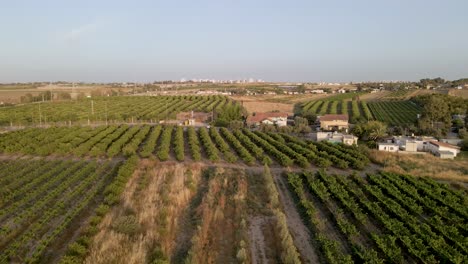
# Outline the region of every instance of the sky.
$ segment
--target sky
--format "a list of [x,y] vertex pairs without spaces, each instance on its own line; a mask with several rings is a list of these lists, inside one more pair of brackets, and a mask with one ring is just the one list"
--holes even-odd
[[0,82],[58,81],[111,82],[146,82],[158,80],[178,80],[182,78],[239,79],[255,78],[269,81],[332,82],[393,80],[417,80],[428,77],[440,77],[451,80],[468,77],[468,1],[464,0],[277,0],[136,0],[132,1],[106,0],[30,0],[0,1]]

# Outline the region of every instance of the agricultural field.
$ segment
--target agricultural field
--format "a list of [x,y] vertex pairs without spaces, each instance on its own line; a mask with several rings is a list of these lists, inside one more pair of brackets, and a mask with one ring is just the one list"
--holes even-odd
[[296,204],[313,236],[320,261],[324,263],[466,263],[468,256],[468,249],[466,239],[468,212],[467,208],[468,202],[466,192],[453,190],[446,185],[426,178],[415,178],[411,176],[388,173],[371,174],[364,177],[354,174],[349,176],[331,175],[323,171],[313,172],[287,173],[288,188],[294,193]]
[[55,251],[59,252],[65,250],[64,246],[80,231],[89,235],[94,232],[93,225],[98,223],[101,216],[105,214],[110,206],[117,202],[120,193],[119,184],[133,172],[133,167],[129,168],[129,162],[123,166],[121,162],[89,160],[77,161],[68,160],[21,159],[0,161],[0,263],[31,263],[56,261]]
[[243,163],[247,165],[272,164],[285,167],[295,166],[304,167],[327,167],[334,166],[341,169],[364,169],[369,162],[368,158],[356,147],[304,140],[300,138],[286,134],[268,133],[257,131],[253,132],[247,129],[237,130],[232,131],[225,128],[205,127],[198,128],[174,126],[126,125],[112,125],[93,128],[85,126],[81,127],[30,128],[0,135],[0,153],[47,156],[52,155],[59,156],[97,158],[122,158],[134,155],[144,158],[156,158],[160,161],[194,161],[238,163]]
[[334,114],[347,114],[351,123],[355,123],[360,121],[373,120],[378,120],[393,125],[406,125],[415,123],[417,120],[417,115],[421,113],[422,109],[411,101],[369,101],[369,102],[362,100],[341,100],[317,100],[304,103],[298,108],[301,115],[306,115],[311,114],[315,115]]
[[234,101],[225,96],[153,96],[99,97],[82,99],[70,102],[48,102],[27,104],[0,108],[0,126],[11,126],[37,125],[72,124],[105,123],[127,122],[129,123],[140,122],[155,122],[166,119],[174,119],[177,113],[189,111],[210,112],[222,109],[230,104],[235,104]]
[[341,100],[320,100],[307,102],[301,105],[299,112],[303,115],[313,114],[313,115],[338,114],[347,114],[350,118],[350,122],[355,123],[358,121],[369,120],[373,120],[374,118],[370,110],[366,101],[350,100],[343,99]]
[[[397,158],[379,160],[358,147],[312,141],[290,134],[210,127],[189,127],[165,125],[143,125],[114,124],[105,126],[64,126],[45,128],[29,128],[0,134],[0,263],[306,263],[464,263],[468,257],[466,237],[468,230],[468,191],[462,182],[448,185],[426,178],[418,178],[389,171],[378,165],[383,164],[394,170],[394,163],[406,169],[412,165]],[[464,163],[460,163],[459,171],[465,171]]]
[[370,102],[367,104],[370,111],[375,119],[392,125],[403,125],[414,124],[417,120],[418,114],[421,114],[422,109],[414,103],[410,101],[384,101],[380,102]]

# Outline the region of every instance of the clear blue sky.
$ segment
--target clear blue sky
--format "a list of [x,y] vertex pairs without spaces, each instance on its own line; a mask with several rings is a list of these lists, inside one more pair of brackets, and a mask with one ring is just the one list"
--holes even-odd
[[54,0],[22,0],[8,1],[0,1],[0,82],[23,81],[148,81],[168,79],[199,78],[237,79],[250,77],[276,81],[350,81],[373,80],[418,80],[425,77],[442,77],[448,79],[468,77],[468,1],[464,0],[298,0],[180,0],[152,1],[84,0],[76,1]]

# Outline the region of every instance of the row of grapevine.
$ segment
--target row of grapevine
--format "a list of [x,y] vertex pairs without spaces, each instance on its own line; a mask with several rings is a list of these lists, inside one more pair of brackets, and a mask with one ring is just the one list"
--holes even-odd
[[195,161],[200,161],[201,159],[201,150],[199,140],[197,136],[196,130],[192,127],[189,127],[187,130],[189,146],[192,158]]
[[237,156],[235,156],[231,150],[230,146],[226,143],[219,133],[217,129],[214,127],[210,127],[209,132],[212,139],[213,139],[217,146],[219,150],[223,153],[225,160],[231,163],[233,163],[237,161]]
[[[14,184],[28,180],[14,190],[5,185],[0,186],[0,193],[6,194],[4,202],[0,204],[0,263],[18,262],[31,263],[38,263],[48,246],[52,243],[68,229],[70,225],[92,202],[96,202],[97,196],[114,175],[113,170],[114,165],[110,162],[100,164],[92,161],[42,161],[43,166],[39,166],[38,170],[20,175],[10,183],[10,187]],[[34,161],[26,160],[20,160],[6,163],[0,162],[0,170],[7,172],[8,168],[20,168],[29,163],[38,166]]]
[[356,122],[372,120],[376,120],[388,123],[391,125],[405,125],[413,123],[417,120],[417,116],[421,113],[421,109],[417,105],[410,101],[389,101],[369,102],[358,100],[354,100],[350,101],[344,100],[323,99],[321,100],[307,102],[303,104],[300,112],[302,115],[309,114],[319,115],[330,114],[350,114],[350,122],[354,123]]
[[[117,126],[111,125],[92,129],[86,128],[77,128],[77,130],[84,132],[75,139],[70,138],[65,132],[70,132],[69,128],[56,127],[48,129],[29,129],[25,131],[16,131],[3,135],[3,147],[11,143],[14,147],[8,149],[0,147],[0,151],[33,155],[42,153],[55,154],[72,154],[78,156],[95,156],[113,158],[120,155],[129,156],[136,154],[143,158],[156,157],[163,162],[173,158],[183,162],[190,151],[193,161],[199,161],[204,158],[214,161],[223,160],[232,163],[242,160],[249,165],[254,165],[256,160],[262,163],[271,164],[273,159],[283,166],[290,166],[295,164],[301,167],[309,167],[311,163],[319,167],[328,167],[332,165],[338,168],[345,169],[350,168],[361,169],[369,163],[368,158],[354,147],[313,142],[288,134],[267,133],[258,131],[253,132],[247,129],[229,131],[225,128],[199,128],[176,126],[160,126],[138,125],[134,126],[124,125]],[[45,152],[41,152],[45,145],[57,149]],[[25,145],[19,144],[26,135]],[[200,141],[204,150],[200,149]],[[61,145],[64,149],[56,148]],[[184,144],[187,139],[189,144]],[[49,131],[52,136],[48,137]],[[189,148],[187,153],[185,147]]]
[[[402,263],[409,259],[416,262],[433,263],[464,263],[468,254],[468,249],[465,238],[467,217],[462,215],[462,207],[444,207],[443,202],[449,203],[450,199],[459,202],[463,200],[463,196],[447,187],[433,181],[427,184],[425,179],[417,179],[407,175],[384,173],[377,175],[369,175],[365,178],[356,174],[350,177],[333,175],[328,175],[321,171],[314,174],[308,172],[296,174],[288,174],[289,183],[298,200],[298,204],[304,211],[305,221],[312,223],[312,231],[318,232],[319,221],[313,217],[318,209],[308,200],[312,197],[321,202],[324,210],[328,212],[336,230],[346,237],[346,241],[353,250],[352,259],[357,262],[376,263]],[[431,196],[429,185],[448,193],[450,198],[444,200],[443,196]],[[330,263],[338,263],[327,254],[322,252]],[[452,216],[457,215],[456,220],[452,221],[451,217],[442,217],[446,212]],[[302,185],[302,180],[307,181],[308,193]]]
[[283,166],[290,166],[293,164],[293,160],[286,155],[281,151],[276,148],[267,141],[256,134],[247,129],[243,129],[243,133],[248,136],[251,140],[257,144],[262,148],[269,154],[273,156],[278,162],[280,164]]
[[210,112],[214,110],[220,110],[228,104],[236,103],[227,97],[219,95],[209,96],[203,96],[184,95],[180,96],[136,96],[132,97],[126,96],[87,98],[78,100],[73,102],[46,102],[38,104],[27,104],[0,108],[0,126],[37,125],[45,124],[49,125],[62,124],[79,124],[100,123],[129,122],[133,123],[138,122],[149,122],[154,123],[169,117],[174,117],[177,113],[195,110],[196,111]]
[[207,156],[210,161],[215,162],[219,160],[218,150],[215,145],[212,141],[206,128],[202,127],[198,131],[201,143],[202,143],[204,149]]
[[174,127],[172,126],[166,126],[161,134],[161,137],[159,147],[157,151],[157,156],[159,160],[164,161],[169,159],[169,154],[171,143],[171,138]]
[[224,128],[220,128],[221,135],[230,143],[233,148],[238,154],[243,161],[247,164],[252,165],[255,161],[255,157],[250,154],[250,153],[242,144],[228,129]]
[[173,144],[174,144],[174,148],[175,156],[178,161],[183,161],[185,157],[184,144],[184,132],[183,127],[179,127],[181,126],[177,127],[175,132]]
[[91,238],[97,234],[99,230],[99,225],[102,221],[105,215],[110,209],[111,205],[112,206],[120,200],[120,196],[124,190],[126,184],[132,175],[138,164],[138,157],[134,155],[128,158],[119,168],[117,165],[112,173],[117,175],[112,179],[112,182],[103,190],[104,198],[101,204],[97,206],[93,213],[93,215],[90,219],[88,225],[83,228],[74,242],[69,244],[65,256],[61,259],[60,263],[66,264],[71,263],[82,263],[88,253]]

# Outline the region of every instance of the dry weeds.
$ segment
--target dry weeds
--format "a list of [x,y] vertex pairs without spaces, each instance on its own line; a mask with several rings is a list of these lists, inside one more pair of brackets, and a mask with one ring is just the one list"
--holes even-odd
[[[175,237],[178,227],[178,218],[194,194],[194,190],[186,184],[186,173],[189,168],[195,185],[200,178],[201,170],[197,164],[187,167],[182,164],[159,166],[153,161],[143,160],[125,189],[121,204],[108,213],[100,225],[100,232],[94,237],[88,258],[84,263],[144,263],[151,259],[155,249],[162,252],[165,257],[170,256],[174,246]],[[135,215],[141,232],[133,235],[118,232],[112,227],[115,220],[126,215]]]
[[380,152],[376,150],[370,151],[370,156],[373,161],[384,166],[383,171],[408,174],[418,177],[429,177],[444,180],[453,180],[457,181],[468,182],[468,160],[447,160],[438,158],[429,154],[423,155],[417,155],[403,154]]

